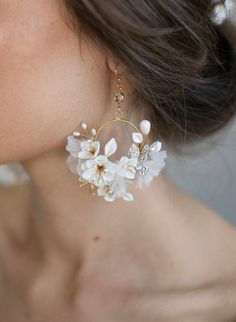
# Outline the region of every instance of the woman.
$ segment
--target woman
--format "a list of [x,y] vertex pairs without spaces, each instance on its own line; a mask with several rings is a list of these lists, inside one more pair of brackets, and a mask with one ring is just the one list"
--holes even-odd
[[[232,33],[228,21],[220,27],[214,25],[211,18],[216,4],[209,1],[156,1],[48,0],[23,0],[1,1],[0,53],[1,85],[0,164],[19,160],[30,176],[30,182],[14,188],[1,188],[0,281],[0,305],[1,321],[8,322],[38,321],[127,322],[173,321],[178,322],[236,322],[236,230],[217,214],[179,189],[167,179],[163,171],[166,154],[162,152],[162,161],[152,183],[143,189],[136,189],[130,184],[128,195],[106,203],[104,192],[97,194],[96,186],[89,184],[95,195],[91,194],[85,179],[89,180],[89,176],[82,173],[91,165],[76,172],[71,163],[73,156],[73,148],[77,149],[80,143],[78,125],[83,121],[95,128],[114,117],[115,106],[118,118],[122,112],[126,119],[136,125],[143,119],[143,132],[148,132],[151,122],[150,143],[158,139],[166,144],[166,150],[190,143],[218,130],[231,120],[235,112],[236,56],[232,46]],[[98,137],[102,147],[112,138],[105,157],[112,152],[124,155],[129,144],[128,122],[112,122]],[[93,153],[93,158],[98,152],[98,144],[75,153]],[[85,187],[79,187],[78,174]],[[126,167],[131,179],[132,167]],[[96,165],[96,171],[101,171],[102,166]],[[140,140],[140,132],[134,139]],[[122,200],[134,198],[133,202]],[[86,124],[81,127],[86,132]]]

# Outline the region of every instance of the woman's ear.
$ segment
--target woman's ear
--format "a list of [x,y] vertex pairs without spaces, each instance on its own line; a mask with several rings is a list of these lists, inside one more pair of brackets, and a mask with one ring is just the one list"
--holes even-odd
[[124,70],[124,67],[122,63],[115,55],[110,52],[108,52],[107,57],[107,64],[108,68],[112,71],[111,72],[115,73],[115,69],[117,68],[118,75],[119,74],[123,74]]

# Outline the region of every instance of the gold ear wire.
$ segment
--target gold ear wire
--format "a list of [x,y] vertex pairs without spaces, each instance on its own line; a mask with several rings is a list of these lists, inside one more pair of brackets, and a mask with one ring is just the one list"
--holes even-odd
[[[137,132],[141,134],[141,133],[138,127],[132,122],[128,120],[123,117],[124,115],[123,111],[121,109],[121,104],[124,100],[125,96],[123,92],[123,89],[121,85],[121,78],[118,74],[117,68],[116,66],[114,73],[117,78],[117,84],[118,92],[114,95],[113,99],[116,104],[116,112],[115,110],[114,118],[107,121],[102,124],[97,130],[93,128],[90,130],[91,134],[88,133],[87,127],[87,123],[83,122],[81,123],[81,127],[84,131],[84,133],[80,133],[82,132],[77,130],[72,133],[76,137],[83,137],[87,139],[89,139],[93,141],[96,141],[100,132],[108,125],[114,122],[122,122],[127,124],[132,127]],[[146,136],[144,142],[139,144],[140,148],[141,149],[144,145],[146,141]]]
[[116,104],[117,109],[115,115],[115,117],[119,117],[118,118],[123,116],[123,112],[121,110],[121,102],[123,102],[125,97],[123,91],[122,93],[121,79],[119,75],[118,77],[118,72],[116,67],[115,69],[115,75],[117,76],[117,80],[118,94],[117,92],[114,96],[114,100],[117,105]]
[[117,84],[118,92],[116,93],[115,94],[113,98],[115,103],[116,103],[116,109],[115,114],[113,119],[107,121],[100,126],[97,131],[93,139],[96,140],[101,130],[109,124],[113,122],[122,122],[128,124],[133,127],[133,128],[136,132],[140,133],[139,129],[130,121],[124,118],[124,114],[121,108],[121,104],[124,100],[125,96],[123,92],[123,89],[121,85],[121,78],[118,74],[117,68],[116,67],[114,72],[117,79]]

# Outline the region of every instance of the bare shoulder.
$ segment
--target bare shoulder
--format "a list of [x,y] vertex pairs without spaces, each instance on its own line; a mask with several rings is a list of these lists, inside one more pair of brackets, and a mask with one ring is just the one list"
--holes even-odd
[[[162,244],[162,263],[158,265],[159,284],[162,303],[164,308],[165,294],[168,294],[168,300],[170,305],[177,313],[182,306],[183,314],[188,312],[195,317],[194,312],[196,312],[196,316],[201,317],[200,321],[236,321],[236,228],[228,222],[220,215],[180,189],[174,188],[169,195],[169,205],[165,214],[161,214],[166,216],[165,233]],[[160,278],[167,275],[169,279]],[[189,317],[188,321],[192,321]]]
[[[193,280],[197,283],[198,277],[206,276],[209,282],[209,278],[213,280],[219,280],[221,276],[231,278],[236,277],[236,228],[228,222],[222,216],[206,206],[198,200],[176,187],[169,190],[168,204],[162,216],[166,216],[163,227],[166,231],[166,240],[167,246],[175,260],[177,264],[180,263],[181,269],[191,270],[192,274],[196,273]],[[188,276],[187,272],[185,271],[186,276]]]

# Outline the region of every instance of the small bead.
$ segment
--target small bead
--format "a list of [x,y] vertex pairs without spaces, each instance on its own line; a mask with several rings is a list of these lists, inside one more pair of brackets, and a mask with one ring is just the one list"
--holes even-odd
[[96,134],[96,129],[92,128],[91,131],[92,136],[95,136]]
[[148,120],[144,120],[142,121],[141,121],[139,126],[140,130],[144,135],[148,135],[150,132],[151,124]]
[[74,131],[73,134],[74,136],[79,137],[80,136],[80,132],[78,131]]
[[121,102],[124,100],[124,95],[121,91],[120,93],[118,93],[114,95],[114,99],[116,103]]
[[138,143],[139,144],[143,142],[143,137],[141,133],[137,132],[133,132],[132,134],[132,138],[133,142]]
[[83,130],[87,129],[87,124],[84,122],[82,122],[81,125],[82,129],[85,129]]

